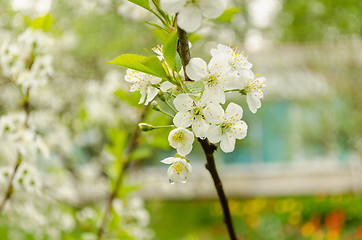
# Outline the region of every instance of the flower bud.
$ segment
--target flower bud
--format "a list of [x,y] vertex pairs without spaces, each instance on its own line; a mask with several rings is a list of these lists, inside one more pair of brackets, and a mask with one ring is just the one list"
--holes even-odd
[[247,93],[246,89],[243,89],[239,91],[242,95],[247,95]]
[[159,91],[158,96],[161,101],[166,101],[164,94],[161,92],[160,93]]
[[160,111],[161,110],[157,102],[153,101],[151,104],[151,108],[156,111]]
[[153,126],[145,123],[139,123],[138,125],[141,131],[145,131],[144,132],[153,130],[154,129],[155,129]]

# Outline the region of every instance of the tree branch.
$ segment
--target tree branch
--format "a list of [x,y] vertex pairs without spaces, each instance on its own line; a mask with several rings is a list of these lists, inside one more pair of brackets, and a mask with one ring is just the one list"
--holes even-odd
[[[224,216],[224,221],[227,227],[230,239],[233,240],[237,240],[237,238],[234,230],[227,198],[224,192],[222,184],[215,165],[214,155],[213,154],[216,149],[215,145],[210,143],[207,139],[203,139],[197,138],[201,145],[205,154],[207,162],[205,166],[210,173],[213,179],[215,187],[216,188],[220,203],[222,207]],[[178,47],[177,49],[182,61],[182,63],[185,75],[185,81],[191,81],[186,74],[185,68],[188,63],[191,59],[187,33],[178,27],[177,26],[178,34]]]
[[190,53],[188,37],[188,34],[183,30],[177,26],[178,39],[178,43],[177,50],[180,56],[182,62],[185,79],[185,81],[193,81],[187,76],[186,71],[186,66],[189,62],[191,58]]
[[[120,165],[118,176],[115,187],[114,188],[108,199],[105,212],[100,226],[97,233],[98,240],[102,240],[103,239],[103,235],[109,218],[112,207],[113,200],[117,197],[123,181],[125,171],[127,168],[129,164],[131,159],[130,156],[133,151],[138,147],[138,141],[140,133],[138,126],[137,126],[135,130],[130,137],[129,145],[127,151],[127,152],[123,159],[124,163]],[[147,111],[149,107],[145,107],[142,112],[140,117],[139,122],[142,122],[146,116]]]
[[197,138],[200,143],[204,151],[206,158],[207,162],[205,166],[210,173],[213,179],[215,187],[216,188],[220,203],[221,204],[224,216],[224,221],[227,227],[229,234],[231,240],[237,240],[233,225],[229,207],[228,205],[228,201],[223,189],[222,183],[218,174],[215,163],[213,152],[217,149],[215,145],[210,143],[207,139],[203,139]]
[[6,203],[10,198],[13,192],[13,181],[17,171],[21,163],[21,157],[20,153],[19,153],[17,161],[15,165],[14,170],[12,174],[10,179],[9,184],[4,197],[0,205],[0,215],[1,215]]
[[[11,197],[13,193],[13,184],[14,178],[18,169],[21,164],[22,160],[22,157],[20,153],[18,151],[18,157],[12,174],[10,179],[9,184],[4,197],[1,203],[0,204],[0,215],[1,215],[6,203]],[[30,106],[30,88],[27,88],[26,93],[23,100],[22,105],[24,109],[26,115],[25,118],[25,122],[24,124],[26,128],[29,128],[29,118],[31,109]]]

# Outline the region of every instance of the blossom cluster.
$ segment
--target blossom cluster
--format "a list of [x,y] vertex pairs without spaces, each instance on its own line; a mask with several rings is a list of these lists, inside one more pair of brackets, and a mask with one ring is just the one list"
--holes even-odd
[[51,46],[53,42],[53,38],[52,38],[41,30],[29,28],[21,34],[15,41],[10,40],[6,41],[1,45],[0,52],[0,65],[4,76],[8,77],[18,85],[21,86],[24,91],[31,87],[35,87],[40,85],[44,85],[53,74],[52,59],[51,55],[47,53],[50,45]]
[[[186,74],[192,81],[185,81],[182,70],[178,73],[173,73],[174,78],[172,83],[161,78],[137,71],[129,69],[125,77],[126,81],[132,84],[130,91],[140,91],[142,96],[139,103],[149,104],[158,96],[163,101],[175,112],[173,119],[174,128],[169,134],[168,139],[170,146],[178,151],[176,156],[164,159],[161,163],[171,164],[168,170],[168,175],[170,182],[185,182],[193,170],[186,156],[192,151],[194,138],[206,139],[213,144],[219,143],[222,151],[228,153],[234,151],[236,140],[246,138],[248,126],[242,119],[243,113],[242,107],[232,101],[228,103],[225,110],[222,105],[226,103],[228,92],[238,92],[242,95],[246,95],[246,101],[251,112],[255,113],[261,106],[261,100],[265,87],[265,78],[251,71],[252,65],[244,53],[225,45],[220,44],[209,52],[212,57],[208,64],[202,58],[192,58],[185,68]],[[146,124],[140,124],[141,130],[151,130],[157,128]],[[159,59],[163,60],[161,48],[157,52]],[[166,113],[162,110],[153,104],[154,109]],[[173,107],[168,101],[173,98]],[[168,96],[166,100],[164,96]]]

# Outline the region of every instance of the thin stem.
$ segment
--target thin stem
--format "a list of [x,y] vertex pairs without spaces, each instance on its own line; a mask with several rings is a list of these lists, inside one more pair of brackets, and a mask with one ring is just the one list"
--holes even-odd
[[204,151],[206,158],[207,162],[205,166],[210,173],[213,179],[215,187],[216,188],[219,199],[220,204],[221,204],[224,216],[224,223],[226,224],[229,234],[231,240],[237,240],[233,225],[229,207],[227,198],[224,192],[222,184],[216,168],[215,161],[213,153],[216,149],[216,145],[209,143],[208,139],[203,139],[197,138],[200,143]]
[[[224,192],[222,184],[216,168],[214,157],[214,152],[216,149],[216,145],[212,144],[206,139],[197,138],[201,145],[205,154],[207,162],[205,166],[210,173],[213,179],[215,187],[216,188],[220,203],[222,207],[224,216],[224,222],[226,225],[228,230],[229,236],[231,240],[237,240],[233,225],[227,198]],[[190,60],[191,56],[190,55],[190,51],[188,43],[188,38],[187,33],[178,27],[178,34],[179,38],[178,43],[178,51],[181,58],[185,74],[185,80],[188,80],[185,69],[186,66]]]
[[223,92],[240,92],[240,89],[233,89],[231,90],[226,90]]
[[13,181],[17,171],[21,163],[21,155],[22,154],[18,153],[18,158],[14,168],[13,174],[12,174],[10,179],[9,184],[4,197],[0,205],[0,215],[1,215],[7,201],[10,199],[13,192]]
[[[137,126],[135,130],[133,133],[130,137],[129,145],[127,151],[126,155],[122,158],[120,159],[123,159],[124,163],[120,165],[119,171],[115,186],[108,199],[106,207],[102,221],[97,234],[98,238],[96,239],[101,240],[103,239],[103,235],[108,222],[109,217],[112,207],[113,200],[117,197],[123,181],[125,171],[127,168],[129,164],[131,159],[130,156],[133,151],[138,147],[138,141],[140,133],[140,131],[138,127]],[[142,122],[145,118],[147,113],[148,107],[145,107],[140,117],[139,122]]]
[[176,108],[173,108],[171,104],[166,100],[164,101],[169,108],[175,113],[176,113],[178,112],[174,109]]
[[[11,197],[13,193],[13,181],[17,171],[22,162],[22,158],[20,153],[18,153],[18,157],[16,163],[14,167],[13,173],[10,179],[9,184],[4,197],[1,203],[0,204],[0,216],[6,203]],[[26,128],[29,128],[29,118],[31,109],[30,106],[30,88],[27,88],[25,95],[23,93],[23,99],[22,104],[26,115],[24,124]]]
[[174,118],[174,115],[171,114],[161,109],[158,110],[158,111],[172,118]]

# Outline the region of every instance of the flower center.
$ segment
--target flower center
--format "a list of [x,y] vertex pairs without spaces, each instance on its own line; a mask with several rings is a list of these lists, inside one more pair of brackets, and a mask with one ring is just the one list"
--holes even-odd
[[232,124],[228,122],[224,122],[220,124],[220,128],[222,133],[228,132],[230,129],[232,125]]
[[185,168],[185,165],[180,161],[175,162],[172,166],[171,166],[173,170],[172,171],[177,174],[179,175]]
[[196,107],[192,109],[192,114],[194,117],[195,118],[202,118],[203,114],[202,113],[202,109]]
[[260,81],[260,75],[259,77],[257,73],[254,80],[246,83],[245,88],[244,88],[246,92],[258,92],[260,93],[265,92],[263,91],[267,89],[264,89],[263,82]]
[[218,84],[218,80],[217,76],[213,75],[209,75],[207,79],[206,80],[206,84],[208,87],[212,87],[217,85]]
[[175,142],[184,142],[186,138],[185,137],[184,133],[180,131],[178,132],[177,132],[172,136],[172,140]]

